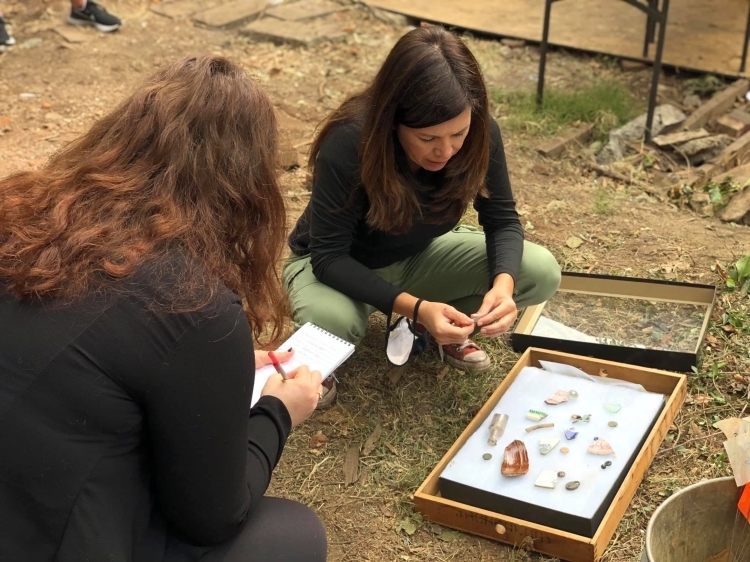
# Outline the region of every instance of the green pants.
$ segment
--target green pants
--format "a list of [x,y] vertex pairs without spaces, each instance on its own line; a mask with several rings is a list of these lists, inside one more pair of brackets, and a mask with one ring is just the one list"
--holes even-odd
[[[484,233],[473,228],[461,226],[435,240],[423,251],[410,258],[374,271],[378,275],[403,289],[407,293],[425,300],[450,304],[467,315],[477,312],[488,289],[490,278]],[[311,322],[348,341],[356,344],[363,338],[368,324],[368,318],[377,309],[367,304],[356,301],[317,280],[313,273],[309,255],[302,257],[291,255],[285,264],[282,279],[289,296],[296,327]],[[514,299],[519,309],[543,302],[554,294],[560,282],[560,267],[549,251],[535,244],[524,242],[523,256],[520,271],[515,281]]]

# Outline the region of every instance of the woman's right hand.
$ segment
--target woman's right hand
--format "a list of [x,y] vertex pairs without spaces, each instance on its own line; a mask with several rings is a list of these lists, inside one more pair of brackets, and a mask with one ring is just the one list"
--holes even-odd
[[288,410],[293,427],[310,417],[314,411],[319,401],[322,378],[320,371],[312,371],[306,366],[302,366],[286,374],[290,378],[285,381],[280,374],[276,373],[268,379],[261,392],[261,396],[267,395],[274,396],[281,400]]
[[426,327],[439,345],[452,344],[461,344],[472,334],[475,328],[475,323],[471,318],[449,305],[435,302],[423,301],[420,306],[418,313],[418,321]]

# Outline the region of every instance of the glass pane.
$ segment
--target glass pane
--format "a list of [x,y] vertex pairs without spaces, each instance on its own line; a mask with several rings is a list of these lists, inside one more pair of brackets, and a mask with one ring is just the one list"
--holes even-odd
[[537,336],[622,346],[688,352],[696,352],[705,313],[707,309],[706,305],[653,301],[623,297],[590,295],[559,291],[546,304],[531,333]]

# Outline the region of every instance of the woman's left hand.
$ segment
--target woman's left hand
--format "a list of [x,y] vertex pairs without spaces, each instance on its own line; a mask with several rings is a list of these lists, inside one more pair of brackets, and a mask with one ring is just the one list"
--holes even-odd
[[472,317],[474,318],[481,317],[476,326],[480,327],[480,333],[485,336],[492,337],[496,337],[501,335],[506,332],[512,326],[516,319],[517,315],[517,308],[514,300],[503,288],[493,287],[485,296],[481,307]]
[[[268,351],[255,351],[255,368],[256,370],[264,366],[272,364],[272,362],[268,355]],[[294,352],[292,349],[292,351],[274,352],[275,355],[281,364],[289,360],[293,356]]]

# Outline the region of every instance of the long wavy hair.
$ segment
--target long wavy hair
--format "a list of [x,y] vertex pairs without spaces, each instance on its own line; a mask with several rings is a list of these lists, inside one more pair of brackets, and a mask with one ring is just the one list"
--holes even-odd
[[[457,222],[477,195],[486,195],[485,179],[489,162],[489,113],[487,92],[479,65],[468,47],[455,35],[438,26],[413,29],[403,36],[392,49],[373,81],[364,91],[349,98],[323,122],[311,148],[309,166],[314,176],[315,164],[323,142],[332,129],[345,123],[358,122],[363,126],[359,148],[360,180],[370,202],[367,220],[369,226],[386,232],[397,233],[408,230],[414,217],[421,213],[425,220],[434,223]],[[471,111],[471,125],[462,148],[445,166],[443,185],[434,193],[431,207],[421,211],[415,189],[396,167],[396,127],[400,124],[416,129],[434,126],[450,120],[464,112],[468,107]]]
[[0,181],[0,279],[17,298],[71,302],[93,292],[122,290],[123,282],[147,262],[152,263],[178,252],[200,267],[189,267],[171,283],[168,307],[174,313],[201,309],[215,298],[221,283],[242,297],[256,339],[266,330],[273,340],[281,334],[286,302],[276,267],[283,249],[286,223],[285,209],[275,170],[276,122],[272,103],[259,84],[249,78],[242,69],[223,57],[203,56],[186,58],[151,75],[134,93],[78,139],[54,155],[40,171],[17,173]]

